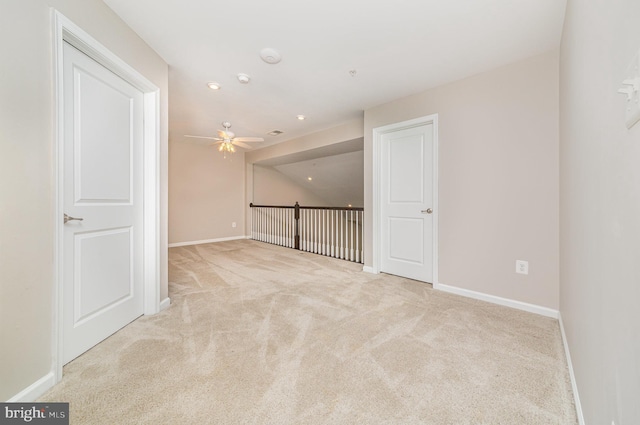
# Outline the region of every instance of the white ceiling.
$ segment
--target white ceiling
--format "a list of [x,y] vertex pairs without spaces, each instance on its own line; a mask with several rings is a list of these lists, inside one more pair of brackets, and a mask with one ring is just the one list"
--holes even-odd
[[300,186],[313,193],[331,206],[345,206],[364,207],[364,159],[363,150],[334,155],[326,156],[309,160],[278,165],[272,167]]
[[[335,0],[310,1],[294,0],[103,0],[169,64],[169,121],[170,141],[183,141],[183,134],[213,135],[223,121],[231,121],[235,135],[265,137],[265,142],[255,147],[265,146],[331,127],[360,116],[368,108],[559,47],[566,0],[397,0],[391,1]],[[260,59],[259,51],[266,47],[276,48],[284,57],[278,65],[268,65]],[[242,72],[251,76],[251,83],[242,86],[235,76]],[[205,86],[209,80],[221,83],[222,89],[214,92]],[[275,128],[285,132],[276,138],[265,134]],[[298,114],[307,115],[305,122],[296,120]],[[353,69],[358,71],[354,78],[348,72]]]

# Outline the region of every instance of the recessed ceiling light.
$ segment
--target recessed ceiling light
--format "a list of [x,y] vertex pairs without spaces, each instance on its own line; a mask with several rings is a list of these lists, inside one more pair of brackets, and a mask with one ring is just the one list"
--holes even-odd
[[302,120],[301,121],[306,119],[306,116],[304,115],[298,115],[296,116],[298,120]]
[[210,89],[215,90],[219,90],[221,87],[219,83],[215,82],[210,82],[206,84]]
[[238,73],[237,76],[238,81],[243,84],[248,84],[250,80],[250,77],[246,74],[242,73]]
[[307,177],[308,181],[312,181],[312,177],[308,177],[308,179]]
[[273,136],[277,136],[283,133],[283,131],[279,130],[274,130],[266,134]]

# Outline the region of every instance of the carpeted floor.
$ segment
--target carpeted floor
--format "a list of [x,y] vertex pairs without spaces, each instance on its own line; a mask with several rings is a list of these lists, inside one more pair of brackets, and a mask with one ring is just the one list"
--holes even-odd
[[248,240],[174,248],[169,253],[171,307],[155,316],[142,317],[64,367],[64,379],[38,401],[70,401],[72,424],[425,424],[441,425],[488,424],[577,424],[558,323],[549,318],[435,291],[427,284],[388,275],[374,275],[362,272],[361,265]]

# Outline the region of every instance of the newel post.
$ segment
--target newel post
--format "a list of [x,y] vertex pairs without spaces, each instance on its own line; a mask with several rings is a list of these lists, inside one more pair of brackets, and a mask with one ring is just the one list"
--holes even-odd
[[299,222],[300,214],[300,206],[298,202],[296,201],[294,208],[295,229],[294,244],[294,248],[299,250],[300,248]]

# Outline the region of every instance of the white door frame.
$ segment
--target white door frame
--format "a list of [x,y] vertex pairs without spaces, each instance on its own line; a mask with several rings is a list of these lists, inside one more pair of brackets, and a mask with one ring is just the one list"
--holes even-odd
[[62,297],[63,271],[63,221],[64,195],[63,190],[64,156],[63,42],[67,42],[122,78],[143,93],[144,122],[143,131],[143,267],[144,281],[143,285],[144,315],[156,314],[160,308],[160,209],[159,196],[160,190],[159,163],[160,127],[160,89],[55,9],[51,9],[53,47],[54,119],[55,142],[53,148],[53,167],[55,184],[54,215],[54,275],[52,348],[53,354],[52,370],[55,376],[55,383],[62,379],[63,358],[62,353],[63,306]]
[[372,184],[373,216],[373,227],[372,250],[373,257],[372,270],[375,273],[380,273],[380,267],[382,251],[381,240],[381,211],[382,207],[381,190],[382,137],[386,134],[423,125],[429,124],[433,125],[433,191],[433,218],[432,222],[433,242],[433,285],[435,289],[438,285],[438,219],[439,215],[438,204],[438,113],[426,116],[374,128],[373,131],[373,180]]

